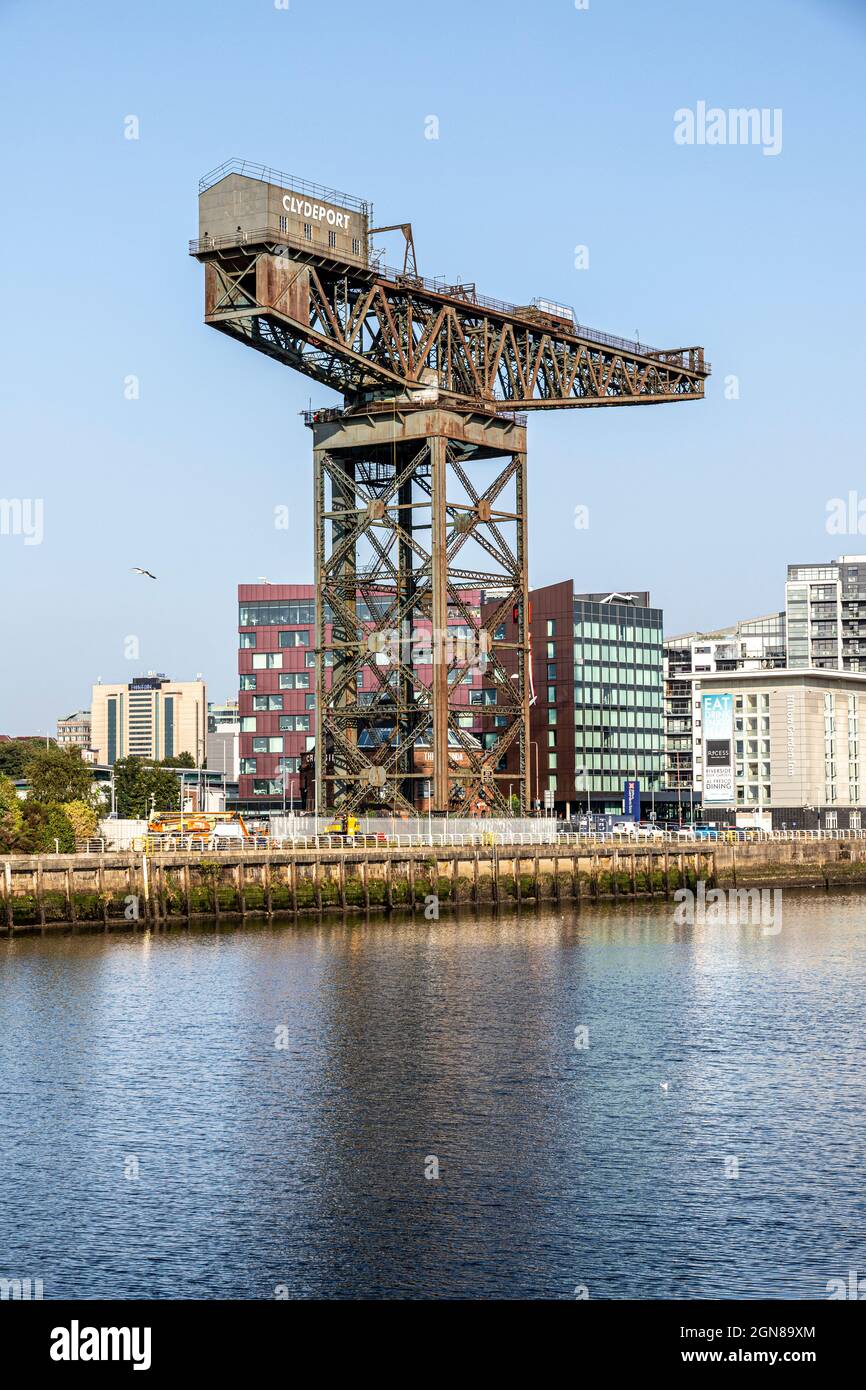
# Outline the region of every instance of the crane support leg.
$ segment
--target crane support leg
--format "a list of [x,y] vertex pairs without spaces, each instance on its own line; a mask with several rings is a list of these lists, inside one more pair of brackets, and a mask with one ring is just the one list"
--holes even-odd
[[529,624],[527,594],[525,425],[512,417],[391,401],[345,411],[320,411],[309,417],[314,453],[317,685],[315,773],[319,808],[343,812],[415,813],[426,810],[467,814],[482,803],[500,814],[506,810],[510,783],[524,808],[528,807],[528,750]]

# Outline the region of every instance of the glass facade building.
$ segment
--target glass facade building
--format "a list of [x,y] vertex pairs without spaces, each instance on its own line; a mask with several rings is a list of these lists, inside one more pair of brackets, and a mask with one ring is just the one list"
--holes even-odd
[[573,672],[576,791],[608,793],[621,798],[624,780],[638,778],[643,793],[662,788],[664,768],[663,647],[663,610],[651,606],[648,592],[620,594],[575,594],[573,604]]
[[[622,813],[625,781],[639,779],[642,800],[662,814],[660,795],[664,787],[663,611],[652,606],[647,591],[575,593],[573,581],[568,580],[531,590],[529,597],[533,688],[527,756],[531,803],[578,815],[589,804],[593,812]],[[513,620],[504,622],[502,636],[506,643],[517,639]],[[507,767],[517,773],[517,754],[514,748],[508,751]]]

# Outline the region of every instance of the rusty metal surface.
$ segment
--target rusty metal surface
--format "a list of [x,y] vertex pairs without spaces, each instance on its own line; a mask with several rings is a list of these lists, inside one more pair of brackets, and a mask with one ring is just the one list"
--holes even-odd
[[[525,430],[495,417],[471,420],[455,412],[429,409],[391,418],[352,416],[312,424],[315,462],[318,686],[316,747],[324,751],[316,766],[320,804],[352,811],[374,807],[410,813],[420,805],[425,781],[432,782],[432,809],[454,811],[482,801],[502,813],[507,809],[506,782],[514,783],[522,805],[526,805],[526,782],[500,766],[510,746],[518,746],[520,767],[525,768],[527,635],[521,630],[517,679],[507,667],[494,631],[516,604],[525,613],[527,594],[525,551]],[[483,687],[496,694],[495,717],[477,716],[491,746],[487,747],[459,722],[472,707],[463,702],[459,678],[468,668],[460,650],[441,660],[420,661],[403,645],[380,665],[372,654],[397,633],[427,626],[443,635],[454,613],[466,628],[484,631]],[[498,591],[483,619],[469,611],[466,590]],[[359,678],[365,670],[375,689],[363,703],[358,693]],[[325,661],[332,660],[332,686],[326,691]],[[489,460],[499,461],[491,479]],[[332,615],[330,633],[324,613]]]
[[[674,402],[701,399],[710,369],[701,347],[654,349],[580,327],[529,308],[523,309],[429,288],[429,282],[395,273],[392,279],[381,277],[375,268],[330,261],[299,246],[234,244],[226,249],[198,245],[195,253],[217,277],[220,292],[208,294],[206,321],[215,328],[342,393],[350,401],[366,392],[399,393],[428,390],[444,404],[479,408],[521,410]],[[304,266],[309,278],[309,299],[291,311],[260,297],[258,288],[295,273]],[[293,271],[273,264],[285,260]]]

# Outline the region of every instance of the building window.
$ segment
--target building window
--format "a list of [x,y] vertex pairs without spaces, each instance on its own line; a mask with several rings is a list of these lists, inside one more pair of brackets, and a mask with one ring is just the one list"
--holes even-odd
[[284,741],[281,737],[275,736],[259,737],[253,739],[252,746],[254,753],[279,753],[283,752]]
[[280,730],[286,732],[307,732],[310,728],[310,717],[306,714],[301,715],[284,715],[280,717],[279,724]]
[[329,230],[328,235],[328,244],[330,248],[336,247],[336,232],[332,230]]
[[548,638],[556,636],[556,621],[552,619],[548,619],[546,625],[546,634]]
[[310,693],[305,696],[305,708],[311,711],[315,710],[315,693]]
[[279,687],[281,690],[292,689],[302,689],[307,690],[310,686],[310,678],[307,671],[286,673],[279,676]]
[[240,649],[252,649],[256,647],[256,633],[241,633],[240,636],[239,645]]
[[164,702],[164,726],[163,757],[174,757],[174,696],[166,696]]
[[267,695],[255,696],[253,700],[253,709],[259,711],[279,711],[283,709],[283,695]]
[[254,775],[256,771],[257,761],[255,757],[246,757],[240,759],[240,773],[243,775]]
[[282,668],[283,658],[281,653],[255,653],[252,658],[254,670],[274,669],[278,669]]
[[257,678],[255,674],[242,674],[240,677],[240,689],[243,691],[254,691],[256,687]]
[[304,238],[308,241],[312,241],[312,224],[308,223],[304,223]]
[[361,243],[359,238],[352,238],[352,251],[354,256],[359,256],[361,252]]
[[241,733],[255,733],[257,724],[255,716],[243,716],[240,721]]
[[281,779],[254,779],[253,784],[253,795],[271,795],[276,796],[281,794],[283,789]]
[[279,633],[279,646],[282,648],[293,648],[302,646],[309,647],[309,632],[305,630],[295,630],[293,631],[283,631]]
[[279,215],[279,230],[284,233],[287,232],[287,216],[283,215]]
[[239,627],[268,626],[310,624],[314,622],[315,603],[310,600],[284,600],[239,604]]

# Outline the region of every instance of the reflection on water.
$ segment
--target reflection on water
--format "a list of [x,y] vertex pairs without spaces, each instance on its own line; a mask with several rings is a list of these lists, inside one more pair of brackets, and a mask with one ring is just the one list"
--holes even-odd
[[[790,894],[778,936],[753,927],[676,927],[670,906],[653,905],[493,917],[180,931],[170,935],[30,937],[0,943],[0,1147],[5,1197],[0,1214],[0,1277],[42,1277],[47,1297],[272,1297],[278,1284],[297,1297],[572,1297],[580,1284],[595,1298],[826,1297],[826,1280],[866,1269],[864,1212],[866,897]],[[579,1027],[589,1028],[589,1049],[574,1046]]]

